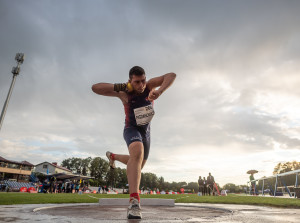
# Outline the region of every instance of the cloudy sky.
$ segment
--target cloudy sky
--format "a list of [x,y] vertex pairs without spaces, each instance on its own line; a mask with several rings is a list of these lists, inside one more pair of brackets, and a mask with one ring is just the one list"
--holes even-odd
[[100,96],[91,92],[91,85],[100,82],[119,83],[128,81],[128,70],[135,65],[140,65],[145,69],[148,79],[170,72],[177,73],[177,80],[155,103],[156,114],[152,122],[151,150],[149,160],[143,171],[152,172],[168,181],[197,181],[199,175],[207,176],[209,171],[222,186],[226,183],[245,184],[248,179],[247,170],[256,168],[259,172],[255,177],[270,176],[277,162],[300,161],[300,79],[299,75],[300,65],[300,2],[296,0],[279,1],[273,0],[256,1],[230,0],[185,1],[171,0],[136,1],[110,0],[50,0],[0,0],[0,107],[4,104],[12,78],[11,70],[16,64],[13,58],[17,52],[25,52],[26,58],[16,82],[0,134],[0,157],[18,161],[26,160],[34,164],[45,161],[58,162],[71,157],[105,157],[105,151],[110,150],[116,153],[128,153],[123,137],[124,111],[119,99]]

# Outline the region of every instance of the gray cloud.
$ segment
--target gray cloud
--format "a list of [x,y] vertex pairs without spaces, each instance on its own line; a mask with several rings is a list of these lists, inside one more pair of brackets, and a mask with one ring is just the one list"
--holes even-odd
[[[175,83],[155,104],[157,114],[152,123],[152,161],[157,164],[161,159],[156,154],[165,154],[172,149],[173,154],[179,154],[183,147],[192,152],[198,148],[205,151],[205,148],[219,148],[218,152],[224,151],[242,153],[268,152],[274,150],[274,143],[278,143],[286,149],[299,150],[299,116],[295,115],[300,108],[300,104],[296,102],[299,95],[299,34],[299,1],[262,1],[131,1],[16,1],[0,0],[0,102],[4,103],[11,79],[10,69],[15,66],[14,57],[15,53],[24,52],[27,58],[21,68],[0,134],[1,153],[14,160],[30,159],[34,156],[25,155],[23,151],[30,149],[30,154],[39,154],[40,159],[51,159],[59,161],[70,156],[96,156],[104,153],[108,148],[118,152],[126,152],[126,146],[122,137],[124,114],[121,102],[117,99],[98,96],[91,91],[91,85],[98,82],[125,82],[128,78],[128,70],[136,64],[144,67],[149,78],[172,71],[178,74]],[[275,106],[277,96],[282,106]],[[15,148],[14,154],[9,152],[10,146]],[[35,157],[33,162],[38,162],[39,158]]]

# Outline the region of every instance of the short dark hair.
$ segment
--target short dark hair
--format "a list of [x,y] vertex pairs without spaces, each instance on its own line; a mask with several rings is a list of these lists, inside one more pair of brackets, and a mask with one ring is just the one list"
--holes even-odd
[[140,76],[145,75],[145,72],[143,68],[139,66],[135,66],[131,68],[129,72],[129,77],[131,80],[132,76],[133,75]]

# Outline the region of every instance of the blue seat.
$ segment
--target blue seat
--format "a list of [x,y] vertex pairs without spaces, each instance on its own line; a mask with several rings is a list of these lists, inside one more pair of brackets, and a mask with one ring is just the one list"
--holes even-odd
[[20,189],[22,187],[26,187],[27,189],[31,187],[34,187],[34,184],[32,183],[16,182],[14,181],[4,180],[4,185],[11,187],[9,188],[13,188]]

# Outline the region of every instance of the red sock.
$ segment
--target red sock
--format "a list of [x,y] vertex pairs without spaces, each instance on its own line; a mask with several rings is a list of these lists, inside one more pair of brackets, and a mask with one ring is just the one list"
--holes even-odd
[[139,203],[140,201],[140,197],[138,193],[131,193],[130,196],[130,200],[133,198],[137,199]]
[[112,153],[111,156],[112,160],[115,160],[115,154]]

